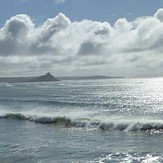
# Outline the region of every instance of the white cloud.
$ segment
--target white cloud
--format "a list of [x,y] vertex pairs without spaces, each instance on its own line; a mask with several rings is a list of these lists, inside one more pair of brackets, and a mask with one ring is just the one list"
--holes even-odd
[[29,16],[22,14],[11,17],[0,30],[0,73],[9,75],[22,73],[21,75],[26,74],[31,75],[37,73],[49,71],[58,75],[91,75],[100,74],[116,76],[143,76],[162,75],[163,61],[163,45],[162,47],[163,39],[163,9],[159,9],[154,16],[138,18],[131,22],[130,22],[124,18],[116,20],[116,23],[112,26],[107,22],[100,22],[89,20],[85,20],[77,22],[73,22],[63,14],[59,13],[56,17],[50,18],[38,27],[32,21]]
[[159,9],[155,14],[154,16],[161,21],[163,21],[163,9]]
[[65,0],[55,0],[55,3],[58,4],[65,3],[67,1]]

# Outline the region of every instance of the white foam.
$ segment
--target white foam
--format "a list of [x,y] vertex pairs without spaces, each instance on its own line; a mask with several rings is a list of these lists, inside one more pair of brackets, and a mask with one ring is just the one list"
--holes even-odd
[[150,163],[156,163],[163,162],[163,156],[157,156],[150,154],[144,154],[146,155],[131,153],[123,153],[118,152],[114,153],[111,153],[107,155],[102,156],[95,160],[89,162],[92,163],[103,163],[108,161],[113,162],[129,163],[135,162]]

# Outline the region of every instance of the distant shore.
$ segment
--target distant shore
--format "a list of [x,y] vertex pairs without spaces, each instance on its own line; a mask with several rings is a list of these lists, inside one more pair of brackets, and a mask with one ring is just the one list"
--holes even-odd
[[[39,79],[42,77],[44,78],[45,75],[40,76],[26,77],[0,77],[0,83],[12,83],[27,82],[48,82],[49,80],[47,79],[48,80],[44,79],[45,80],[41,79],[43,80]],[[71,76],[59,77],[55,77],[53,76],[56,79],[50,80],[50,81],[68,80],[92,80],[105,79],[109,79],[124,78],[122,77],[114,77],[106,76],[99,75],[95,76]],[[50,73],[51,77],[52,75]]]

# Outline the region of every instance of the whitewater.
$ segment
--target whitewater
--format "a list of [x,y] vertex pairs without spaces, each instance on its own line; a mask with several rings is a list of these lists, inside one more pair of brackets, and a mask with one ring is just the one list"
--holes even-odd
[[64,163],[110,163],[118,162],[137,163],[142,162],[147,163],[154,162],[152,163],[163,162],[163,148],[162,144],[163,126],[163,78],[149,78],[129,79],[125,78],[123,79],[87,80],[76,80],[36,83],[0,83],[0,162],[7,163],[19,162],[22,163],[36,162],[43,163],[49,162]]

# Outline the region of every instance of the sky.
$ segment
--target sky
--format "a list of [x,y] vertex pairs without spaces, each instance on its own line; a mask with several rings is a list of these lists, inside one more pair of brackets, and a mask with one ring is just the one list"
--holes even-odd
[[163,76],[163,0],[98,0],[1,0],[0,11],[0,76],[32,76],[39,75],[50,72],[56,76],[78,76],[101,75],[112,76],[135,77],[150,77]]

